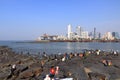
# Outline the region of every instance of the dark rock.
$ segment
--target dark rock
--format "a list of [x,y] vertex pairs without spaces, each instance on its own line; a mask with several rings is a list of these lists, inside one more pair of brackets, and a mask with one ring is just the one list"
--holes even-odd
[[16,67],[18,68],[20,72],[23,72],[29,69],[29,67],[27,66],[18,66],[20,67]]
[[91,80],[106,80],[106,76],[102,74],[98,73],[94,73],[90,72],[92,73],[88,73],[88,75],[90,79]]
[[27,79],[28,77],[28,79],[35,76],[34,75],[34,74],[32,70],[29,70],[25,71],[21,73],[20,74],[18,79]]
[[[86,55],[82,57],[84,58],[80,58],[78,55],[70,58],[62,62],[61,59],[62,59],[64,55],[47,55],[43,58],[39,58],[38,56],[34,56],[30,54],[29,55],[23,54],[18,54],[12,51],[13,50],[9,48],[6,46],[2,46],[4,47],[0,47],[0,80],[43,80],[46,75],[50,73],[49,71],[51,66],[59,66],[59,74],[55,75],[55,77],[60,78],[70,78],[70,77],[74,79],[75,80],[89,80],[89,78],[90,76],[91,80],[105,80],[105,78],[112,80],[116,80],[117,79],[119,80],[120,70],[120,66],[119,68],[120,62],[120,55],[116,56],[112,55],[110,53],[103,51],[105,52],[101,52],[99,56],[97,54],[96,56],[96,51],[91,51],[92,54],[87,55],[88,52],[86,50],[85,54]],[[106,60],[111,60],[112,64],[113,65],[108,66],[104,66],[102,62],[101,61],[105,59]],[[14,72],[14,74],[11,74],[11,71],[10,66],[13,64],[17,64],[16,69]],[[87,75],[86,71],[84,71],[84,68],[88,67],[92,72]],[[89,77],[88,76],[89,74]]]
[[0,70],[0,80],[1,80],[11,77],[11,75],[10,77],[11,72],[9,68],[4,68]]
[[43,69],[41,68],[35,68],[34,70],[33,68],[33,73],[36,77],[40,76],[41,72],[42,74]]

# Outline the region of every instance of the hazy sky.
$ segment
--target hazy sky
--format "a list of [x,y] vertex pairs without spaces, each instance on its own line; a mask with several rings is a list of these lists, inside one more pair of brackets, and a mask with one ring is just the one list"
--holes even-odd
[[54,34],[60,34],[65,35],[67,32],[67,25],[70,24],[72,25],[73,31],[75,31],[76,26],[80,25],[82,27],[87,31],[93,31],[93,28],[96,27],[97,31],[98,32],[102,32],[102,33],[110,31],[113,31],[120,32],[120,0],[0,0],[0,40],[33,40],[37,38],[39,36],[45,33],[53,35]]

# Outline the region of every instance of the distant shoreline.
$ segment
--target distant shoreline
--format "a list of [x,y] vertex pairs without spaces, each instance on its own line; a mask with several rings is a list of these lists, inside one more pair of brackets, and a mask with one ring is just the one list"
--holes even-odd
[[102,43],[113,42],[117,43],[120,42],[120,40],[35,40],[33,41],[19,41],[17,42],[16,40],[16,43],[43,43],[56,42],[98,42]]

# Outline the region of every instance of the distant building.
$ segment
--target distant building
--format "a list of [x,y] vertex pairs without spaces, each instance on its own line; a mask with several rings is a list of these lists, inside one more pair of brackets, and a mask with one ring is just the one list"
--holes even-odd
[[100,32],[96,32],[95,40],[96,39],[101,39],[101,33]]
[[70,24],[68,26],[68,31],[67,35],[68,39],[71,39],[72,32],[72,28]]
[[113,35],[114,39],[120,39],[119,33],[117,32],[112,32],[112,37]]
[[88,39],[89,38],[89,34],[88,31],[84,31],[82,28],[82,27],[79,26],[76,28],[77,38],[84,39]]
[[89,40],[96,39],[111,40],[120,39],[120,36],[118,32],[107,32],[103,35],[102,33],[102,36],[100,32],[96,32],[96,28],[94,28],[94,30],[92,32],[88,33],[88,31],[84,31],[82,27],[78,26],[76,28],[76,32],[72,32],[72,26],[69,24],[67,27],[67,36],[58,35],[60,36],[56,35],[49,35],[45,34],[37,38],[38,42],[40,40],[47,40],[45,41],[54,40],[79,40],[77,41],[84,39],[91,39]]
[[89,38],[92,39],[101,39],[101,33],[99,32],[90,32],[89,34]]
[[83,31],[81,35],[81,38],[84,39],[88,39],[89,37],[88,31]]
[[111,32],[108,32],[103,35],[103,39],[108,40],[113,40],[115,38],[113,37]]
[[93,32],[90,32],[89,34],[89,38],[92,40],[94,37]]
[[57,37],[57,40],[67,40],[67,37],[66,37],[62,35],[61,35]]
[[98,39],[101,39],[101,33],[98,33]]
[[83,29],[79,26],[76,27],[76,32],[78,36],[81,36],[83,30],[81,30]]
[[38,40],[57,40],[58,36],[56,35],[49,35],[45,34],[42,36],[38,37]]
[[109,32],[105,33],[105,35],[103,37],[103,39],[108,40],[120,39],[119,34],[118,32]]
[[94,39],[96,39],[96,28],[94,28]]

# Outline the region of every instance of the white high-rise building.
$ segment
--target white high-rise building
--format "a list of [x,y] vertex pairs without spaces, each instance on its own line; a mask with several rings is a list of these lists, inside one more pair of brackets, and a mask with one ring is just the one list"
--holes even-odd
[[79,37],[81,34],[81,30],[79,25],[76,29],[76,32]]
[[83,32],[82,27],[78,26],[77,25],[76,31],[77,35],[81,37],[82,33]]
[[70,24],[68,26],[68,33],[67,36],[68,34],[68,39],[71,39],[72,28]]

